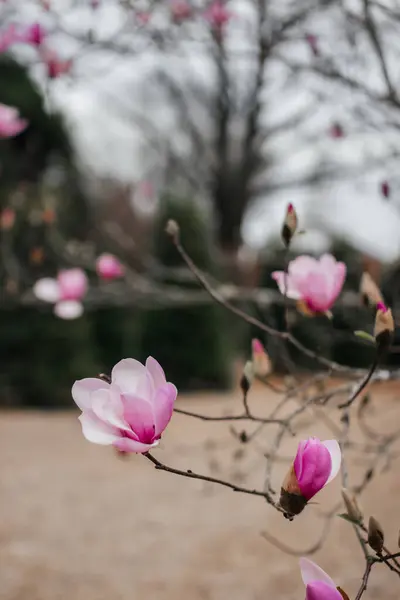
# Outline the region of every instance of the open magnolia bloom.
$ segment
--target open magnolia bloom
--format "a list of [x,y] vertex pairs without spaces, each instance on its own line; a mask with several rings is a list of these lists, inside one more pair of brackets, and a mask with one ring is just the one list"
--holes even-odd
[[308,256],[300,256],[289,263],[287,275],[282,271],[274,271],[271,276],[277,283],[281,293],[292,299],[296,300],[306,314],[327,313],[333,305],[342,290],[346,275],[346,267],[344,263],[337,261],[331,254],[325,254],[319,259]]
[[300,442],[294,462],[287,475],[282,485],[281,491],[280,504],[284,510],[286,516],[290,518],[302,512],[308,502],[326,485],[334,479],[340,470],[341,460],[341,451],[337,440],[327,440],[323,442],[313,437]]
[[44,278],[37,281],[33,288],[33,292],[38,299],[54,304],[54,313],[59,317],[63,319],[74,319],[80,317],[83,313],[83,306],[81,301],[87,292],[88,284],[87,276],[83,270],[78,268],[59,271],[57,279],[51,278]]
[[120,451],[135,453],[145,453],[158,444],[161,436],[171,418],[178,389],[171,383],[167,382],[162,368],[154,358],[148,357],[145,365],[134,359],[122,359],[112,370],[111,384],[96,378],[87,378],[75,382],[72,388],[72,395],[75,402],[82,411],[80,419],[84,436],[93,443],[104,445],[112,445]]
[[338,589],[333,581],[326,572],[313,562],[306,558],[301,558],[300,561],[301,576],[306,587],[306,596],[305,600],[339,600],[348,599],[345,593]]

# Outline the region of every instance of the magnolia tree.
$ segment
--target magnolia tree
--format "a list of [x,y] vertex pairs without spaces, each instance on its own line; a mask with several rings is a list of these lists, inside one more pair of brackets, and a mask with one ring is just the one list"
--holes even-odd
[[[72,388],[72,395],[82,413],[79,418],[84,436],[93,443],[113,446],[122,453],[140,453],[158,469],[179,476],[206,481],[227,487],[236,492],[258,496],[287,519],[299,518],[312,499],[341,472],[342,494],[345,510],[340,516],[348,521],[354,531],[365,559],[365,569],[355,600],[359,600],[366,590],[371,572],[375,566],[387,567],[400,577],[400,553],[387,549],[383,529],[373,515],[366,521],[357,499],[373,478],[376,459],[382,451],[382,439],[388,459],[399,436],[398,432],[375,437],[375,446],[363,481],[358,486],[348,480],[347,455],[353,444],[352,438],[353,404],[361,400],[357,419],[363,423],[366,400],[365,390],[373,381],[387,380],[392,375],[379,366],[389,350],[395,328],[391,310],[384,303],[379,289],[366,273],[362,280],[361,296],[371,307],[375,317],[374,333],[356,332],[375,346],[375,359],[368,372],[358,371],[329,361],[305,347],[288,330],[276,331],[230,304],[216,292],[204,274],[200,272],[180,242],[179,227],[175,221],[168,221],[167,232],[186,264],[212,297],[230,311],[269,335],[279,337],[313,358],[329,370],[301,381],[295,375],[292,384],[277,388],[270,380],[272,366],[261,342],[254,338],[252,345],[252,359],[246,363],[240,383],[243,399],[243,411],[227,416],[211,416],[195,413],[175,407],[178,391],[173,383],[168,382],[161,365],[151,355],[144,364],[131,358],[121,360],[112,370],[111,374],[77,381]],[[161,462],[154,452],[174,412],[205,421],[247,422],[258,425],[251,435],[243,431],[239,437],[243,443],[250,443],[267,427],[277,427],[267,458],[267,476],[262,489],[251,489],[189,469],[181,470]],[[311,317],[319,316],[332,317],[331,311],[345,281],[347,267],[329,254],[317,259],[302,255],[290,263],[285,271],[272,273],[286,302],[295,301],[299,311]],[[272,471],[285,436],[294,436],[299,427],[299,418],[310,405],[325,407],[336,400],[341,414],[341,427],[331,424],[338,438],[322,441],[315,437],[308,437],[299,441],[297,452],[278,494],[272,488]],[[307,600],[349,600],[347,593],[311,560],[303,557],[300,561],[301,574],[305,585]],[[267,418],[255,415],[250,402],[250,392],[255,377],[271,388],[283,398]],[[289,205],[281,236],[288,250],[297,230],[297,217],[294,207]],[[290,399],[315,386],[316,378],[323,385],[318,394],[311,394],[287,415],[281,416]],[[325,387],[333,372],[348,379],[348,383]],[[340,510],[339,504],[326,518],[331,522]],[[313,552],[320,547],[326,536],[326,529]]]
[[[244,3],[230,6],[218,1],[203,6],[180,0],[167,4],[93,1],[86,4],[46,1],[29,3],[4,1],[1,8],[1,52],[18,52],[47,83],[79,72],[79,64],[96,51],[100,70],[110,70],[110,58],[118,62],[143,56],[150,51],[156,59],[177,52],[185,61],[190,46],[200,45],[203,59],[214,65],[210,90],[156,71],[159,81],[179,108],[179,127],[190,135],[189,153],[184,153],[171,141],[167,154],[193,182],[211,191],[219,222],[221,244],[237,247],[245,208],[258,189],[286,185],[282,181],[263,183],[267,161],[265,145],[274,133],[294,129],[307,136],[306,122],[315,127],[315,101],[328,105],[332,87],[314,87],[323,78],[342,89],[349,111],[371,125],[398,127],[396,82],[382,44],[382,32],[393,33],[399,14],[386,3],[307,2],[259,3],[243,14]],[[367,589],[370,575],[377,568],[387,568],[400,577],[400,553],[387,548],[384,531],[373,515],[363,515],[357,497],[367,489],[383,456],[389,465],[397,455],[394,449],[400,437],[398,431],[373,435],[366,418],[371,386],[397,376],[381,367],[390,347],[395,327],[392,314],[375,282],[365,273],[361,282],[361,295],[371,309],[372,332],[356,332],[358,336],[375,347],[375,359],[368,370],[356,370],[331,361],[305,346],[292,334],[289,313],[293,307],[305,316],[330,319],[346,277],[346,266],[328,254],[318,259],[301,255],[280,272],[271,273],[285,305],[286,329],[275,329],[242,310],[229,300],[236,294],[215,286],[193,261],[180,240],[179,224],[170,220],[165,229],[183,262],[211,299],[265,335],[293,347],[315,361],[320,371],[303,380],[293,371],[290,381],[277,385],[271,382],[272,365],[260,340],[253,339],[251,360],[246,363],[240,383],[243,399],[242,410],[236,414],[215,417],[176,408],[177,388],[167,380],[161,365],[151,356],[144,365],[131,358],[120,361],[108,375],[76,381],[71,392],[82,413],[80,419],[84,436],[94,443],[114,446],[120,453],[140,453],[158,469],[177,476],[206,481],[261,498],[286,520],[301,519],[315,495],[340,473],[345,512],[340,515],[353,529],[366,563],[354,600],[360,600]],[[255,424],[254,432],[237,434],[242,443],[251,443],[268,428],[275,428],[267,458],[265,484],[254,490],[189,469],[179,470],[158,460],[155,449],[174,412],[196,419]],[[37,281],[32,292],[38,299],[54,304],[55,315],[66,319],[79,318],[92,289],[79,255],[75,267]],[[278,493],[272,488],[272,476],[284,440],[299,433],[302,415],[310,406],[326,410],[333,404],[340,413],[340,426],[328,420],[335,439],[323,441],[308,435],[300,440],[296,454]],[[271,124],[265,114],[267,84],[274,80],[277,63],[286,67],[276,75],[278,88],[293,87],[307,92],[307,111],[302,108]],[[304,557],[299,562],[308,600],[339,600],[350,596],[314,563]],[[102,282],[123,279],[129,287],[139,283],[116,256],[105,254],[90,258],[88,268],[95,269]],[[282,399],[267,417],[258,417],[251,405],[251,390],[256,377]],[[0,138],[18,136],[30,123],[12,106],[0,106]],[[368,463],[362,482],[351,482],[347,467],[349,451],[358,451]],[[298,231],[295,206],[288,205],[281,236],[288,252]],[[346,135],[346,127],[327,113],[315,129],[329,125],[329,135],[338,141]],[[191,98],[213,107],[212,126],[201,126],[200,112],[192,111]],[[354,443],[354,420],[368,439],[362,445]],[[10,229],[14,223],[11,209],[2,213],[2,229]],[[330,167],[320,174],[301,178],[309,183],[333,172]],[[329,23],[341,24],[346,23],[339,35],[341,52],[333,42],[339,31]],[[237,78],[243,58],[251,63],[242,79]],[[325,517],[330,525],[340,511],[342,502]],[[110,17],[113,32],[94,25]],[[384,198],[390,195],[390,183],[384,179],[380,188]],[[357,35],[366,47],[366,53],[358,53]],[[367,87],[361,73],[365,68],[372,87]],[[296,409],[288,410],[292,397],[299,400]],[[345,93],[347,87],[356,92],[350,102]],[[341,382],[331,381],[331,375],[340,375]],[[315,550],[325,541],[326,528]],[[156,288],[157,294],[167,294],[166,288]],[[367,100],[365,105],[356,106],[360,97]],[[99,12],[104,11],[103,20],[97,21]],[[287,179],[286,186],[300,181]],[[347,70],[357,70],[357,77]],[[154,138],[160,140],[158,128]]]

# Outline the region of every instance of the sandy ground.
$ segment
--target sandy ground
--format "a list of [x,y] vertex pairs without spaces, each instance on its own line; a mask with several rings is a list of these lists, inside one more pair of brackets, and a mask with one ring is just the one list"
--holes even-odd
[[[317,511],[330,509],[340,498],[340,480],[333,483],[318,496],[318,505],[310,506],[291,524],[259,498],[235,493],[217,486],[158,472],[140,455],[121,460],[111,449],[90,444],[82,437],[76,413],[4,413],[0,414],[1,513],[0,528],[0,599],[5,600],[126,600],[144,597],[160,600],[222,600],[303,599],[304,595],[296,557],[288,556],[261,538],[261,531],[267,530],[301,552],[318,538],[322,523]],[[227,478],[242,485],[262,487],[265,465],[261,452],[268,447],[274,428],[269,426],[254,445],[242,446],[232,434],[227,423],[206,423],[176,414],[155,455],[165,463]],[[324,547],[314,557],[348,593],[352,600],[355,596],[363,570],[363,561],[350,525],[337,518]],[[397,461],[391,472],[378,475],[364,494],[363,503],[367,516],[372,510],[385,528],[388,545],[395,550],[400,522],[399,502],[400,484]],[[399,389],[394,386],[379,393],[369,420],[378,430],[393,431],[400,426],[400,405],[396,399]],[[383,566],[374,570],[365,600],[399,600],[400,580]],[[210,414],[220,414],[236,410],[235,394],[185,397],[179,406]],[[266,391],[255,390],[250,397],[254,410],[260,414],[275,401]],[[323,424],[304,420],[303,437],[310,434],[332,437]],[[349,459],[351,479],[359,481],[366,467]],[[284,461],[276,467],[274,483],[278,485],[288,465]],[[293,440],[282,451],[289,457],[297,441]]]

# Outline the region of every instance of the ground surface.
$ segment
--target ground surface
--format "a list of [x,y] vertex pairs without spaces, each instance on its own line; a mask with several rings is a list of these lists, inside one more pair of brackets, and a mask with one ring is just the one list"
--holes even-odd
[[[305,597],[295,556],[288,556],[270,545],[260,535],[261,530],[268,530],[300,551],[312,545],[319,535],[321,523],[317,515],[318,510],[331,508],[340,498],[340,481],[336,482],[318,496],[318,506],[311,506],[293,523],[287,522],[259,498],[237,494],[219,487],[157,471],[141,456],[132,456],[126,460],[119,459],[111,449],[93,445],[83,440],[76,413],[0,413],[1,514],[0,525],[0,600],[125,600],[143,597],[156,600],[265,600],[270,599],[301,600]],[[176,415],[155,455],[168,464],[223,476],[243,485],[261,488],[265,469],[261,451],[267,447],[273,430],[270,426],[252,448],[240,445],[224,423],[206,423]],[[324,548],[314,557],[354,599],[364,566],[350,526],[338,518]],[[372,511],[385,527],[388,545],[396,549],[400,518],[399,504],[400,480],[397,461],[393,470],[375,478],[363,499],[366,515]],[[394,401],[399,388],[393,386],[380,393],[370,420],[374,427],[389,431],[400,427],[400,401]],[[365,600],[399,600],[400,581],[385,568],[379,567],[373,574]],[[234,394],[223,396],[195,396],[181,399],[180,406],[210,414],[222,414],[236,409]],[[266,391],[255,391],[250,400],[259,414],[275,401]],[[303,433],[331,437],[323,425],[304,421]],[[359,480],[366,467],[351,463],[350,476]],[[288,465],[283,462],[277,466],[275,481],[277,487]],[[290,456],[294,442],[283,453]]]

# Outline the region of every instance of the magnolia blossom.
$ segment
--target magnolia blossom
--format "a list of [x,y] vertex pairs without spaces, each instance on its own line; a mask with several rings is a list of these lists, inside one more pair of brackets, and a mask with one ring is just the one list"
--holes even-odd
[[342,594],[340,593],[332,579],[320,567],[310,560],[305,558],[301,558],[300,561],[301,576],[306,587],[306,600],[343,600]]
[[316,438],[312,437],[300,442],[294,462],[282,485],[280,503],[288,515],[292,516],[300,513],[311,499],[324,487],[335,478],[339,471],[341,463],[341,451],[337,440],[327,440],[323,442]]
[[283,271],[276,271],[271,274],[277,283],[282,294],[285,294],[289,298],[297,300],[304,304],[305,308],[312,313],[326,313],[332,306],[339,295],[343,286],[346,275],[346,265],[342,262],[338,262],[332,255],[326,254],[319,259],[308,256],[300,256],[289,263],[288,272],[286,275]]
[[72,60],[61,60],[57,54],[57,53],[53,51],[46,50],[41,53],[41,57],[45,65],[49,79],[55,79],[62,75],[70,72],[73,64]]
[[44,29],[40,23],[33,23],[24,30],[18,34],[18,41],[35,46],[41,46],[44,40],[46,33]]
[[192,13],[192,9],[189,3],[185,0],[172,0],[170,6],[171,13],[173,18],[176,22],[180,22],[190,17]]
[[204,14],[205,18],[217,29],[221,31],[224,26],[231,18],[231,14],[226,8],[224,3],[220,0],[215,0],[208,8]]
[[88,285],[87,277],[84,270],[77,268],[60,271],[56,279],[52,278],[44,278],[37,281],[33,287],[33,291],[36,297],[40,300],[55,304],[54,313],[59,317],[65,319],[74,319],[80,317],[83,313],[83,306],[81,302],[87,291]]
[[158,444],[162,434],[171,419],[178,389],[171,383],[167,382],[163,369],[154,358],[148,357],[145,365],[132,358],[122,360],[112,369],[111,384],[95,378],[88,378],[76,381],[72,388],[72,397],[82,412],[79,418],[84,436],[91,442],[103,445],[112,445],[122,452],[145,453]]
[[105,280],[112,280],[116,278],[122,277],[124,274],[124,267],[114,255],[105,253],[98,257],[96,264],[96,270],[99,276],[100,277]]
[[0,138],[8,138],[13,137],[25,130],[28,124],[28,121],[20,118],[19,112],[16,108],[0,104]]
[[16,27],[13,23],[8,28],[0,33],[0,53],[6,52],[12,45],[18,41],[18,35]]

